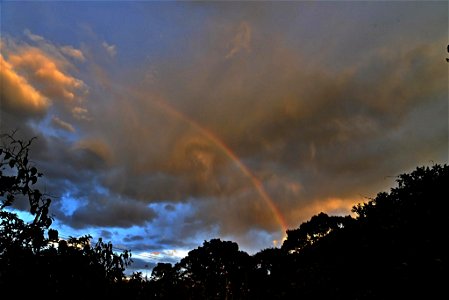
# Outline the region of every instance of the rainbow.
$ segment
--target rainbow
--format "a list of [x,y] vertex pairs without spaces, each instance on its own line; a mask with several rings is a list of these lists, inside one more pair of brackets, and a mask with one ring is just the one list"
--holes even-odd
[[[212,132],[197,122],[176,109],[165,101],[160,100],[153,96],[152,98],[148,99],[152,104],[171,116],[188,124],[194,129],[210,141],[232,161],[246,177],[250,179],[255,189],[261,198],[271,211],[276,221],[280,225],[282,232],[282,239],[273,241],[276,247],[285,237],[288,227],[284,217],[281,212],[265,189],[262,183],[252,172],[224,142]],[[149,96],[143,95],[138,96],[146,98]],[[136,90],[132,90],[131,93],[136,94]]]
[[262,199],[272,212],[277,222],[281,227],[284,235],[288,228],[285,219],[279,209],[266,191],[262,183],[251,171],[226,144],[209,130],[202,126],[198,123],[177,110],[167,103],[159,100],[152,99],[151,102],[169,114],[187,123],[191,126],[198,132],[209,140],[215,145],[240,169],[242,173],[250,179],[254,187]]

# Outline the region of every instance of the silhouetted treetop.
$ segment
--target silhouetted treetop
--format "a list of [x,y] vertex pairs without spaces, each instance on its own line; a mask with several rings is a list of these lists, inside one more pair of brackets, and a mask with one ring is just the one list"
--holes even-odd
[[38,172],[38,170],[29,158],[29,151],[34,138],[27,141],[20,140],[15,138],[14,134],[4,134],[0,135],[1,142],[0,149],[0,190],[1,204],[0,209],[12,205],[16,197],[20,195],[27,197],[30,205],[30,213],[35,216],[33,224],[42,228],[47,228],[51,225],[52,220],[48,215],[51,199],[45,197],[39,190],[32,187],[43,174]]
[[[407,213],[421,214],[420,218],[425,218],[428,211],[439,214],[447,209],[447,204],[440,199],[448,199],[448,191],[446,186],[449,181],[449,169],[447,165],[435,165],[431,167],[419,167],[411,173],[400,174],[396,180],[398,186],[391,189],[390,193],[382,192],[378,194],[375,198],[366,203],[359,204],[353,207],[352,211],[356,213],[359,220],[367,219],[372,220],[378,219],[379,222],[388,219],[393,221]],[[439,206],[444,205],[444,207]]]
[[282,249],[290,253],[298,252],[302,249],[315,243],[332,232],[345,227],[353,219],[349,216],[344,217],[338,216],[329,216],[322,212],[317,215],[313,216],[309,221],[302,223],[298,229],[291,230],[287,230],[287,237],[281,248]]

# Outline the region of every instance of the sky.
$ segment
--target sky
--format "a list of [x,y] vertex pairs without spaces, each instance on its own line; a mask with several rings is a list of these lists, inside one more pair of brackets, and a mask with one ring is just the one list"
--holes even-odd
[[[64,237],[88,234],[111,241],[118,249],[131,249],[136,261],[135,268],[150,269],[157,262],[175,262],[210,238],[236,241],[241,249],[251,254],[263,249],[280,246],[286,230],[296,228],[319,211],[334,215],[349,215],[352,206],[394,186],[396,176],[420,166],[448,162],[448,65],[445,61],[448,41],[448,3],[444,1],[382,1],[202,2],[93,1],[35,2],[1,1],[0,131],[5,134],[17,129],[16,138],[35,138],[30,156],[43,175],[36,187],[53,198],[51,210],[55,226]],[[14,207],[17,211],[27,211],[26,201],[17,200]]]

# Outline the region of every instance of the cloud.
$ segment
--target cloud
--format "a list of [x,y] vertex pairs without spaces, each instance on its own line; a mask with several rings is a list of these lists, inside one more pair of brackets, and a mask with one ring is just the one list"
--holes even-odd
[[100,227],[115,226],[127,228],[137,225],[143,225],[147,222],[149,222],[157,215],[153,210],[142,203],[133,201],[129,199],[118,199],[111,197],[104,197],[102,198],[90,198],[87,204],[75,210],[71,216],[68,216],[61,218],[75,228],[85,228],[89,226],[96,226]]
[[110,231],[106,230],[101,230],[100,235],[102,237],[106,239],[111,239],[112,235],[112,233]]
[[[140,37],[152,38],[167,46],[155,54],[147,49],[132,49],[137,54],[121,62],[103,58],[106,50],[113,57],[117,46],[95,41],[93,45],[83,44],[84,68],[76,69],[71,63],[82,62],[56,46],[49,51],[49,41],[33,38],[46,47],[19,47],[19,51],[11,51],[7,61],[12,71],[52,104],[53,125],[71,124],[77,130],[75,135],[51,136],[42,131],[37,150],[37,158],[48,180],[45,186],[59,196],[68,194],[82,204],[71,213],[64,214],[63,204],[55,208],[58,217],[78,228],[87,226],[140,227],[146,230],[128,236],[125,241],[140,249],[187,247],[210,237],[225,236],[248,246],[267,247],[279,235],[282,227],[269,201],[278,208],[289,227],[293,228],[320,211],[339,214],[349,213],[351,206],[394,184],[387,176],[394,176],[419,164],[447,160],[447,66],[441,58],[448,34],[411,14],[403,13],[404,25],[389,22],[396,19],[395,13],[384,11],[353,15],[320,3],[311,7],[289,2],[286,8],[252,6],[248,9],[223,11],[208,7],[209,17],[201,21],[203,26],[172,26],[173,30],[162,36],[147,36],[145,31]],[[372,25],[380,16],[387,29],[381,35]],[[86,98],[84,102],[69,100],[68,92],[76,98]],[[70,103],[63,114],[59,102]],[[147,70],[155,70],[151,80],[146,79]],[[50,82],[54,82],[58,89],[50,90]],[[48,70],[41,75],[36,73],[42,69]],[[89,94],[82,91],[88,84]]]
[[81,50],[73,48],[72,46],[64,46],[60,48],[60,49],[62,53],[70,57],[78,60],[84,62],[86,59],[84,55]]
[[72,112],[71,110],[72,115],[75,119],[82,120],[91,120],[91,119],[88,115],[88,111],[87,109],[82,107],[76,106],[77,107],[73,107]]
[[2,110],[8,111],[16,114],[23,115],[23,114],[35,116],[42,116],[48,108],[50,104],[49,98],[47,98],[37,90],[23,77],[16,72],[13,65],[6,61],[2,55],[0,55],[0,78],[2,85],[0,94]]
[[58,128],[59,128],[68,132],[72,132],[72,133],[76,131],[74,127],[69,123],[62,120],[57,117],[53,117],[52,120],[52,124]]
[[124,241],[127,242],[131,242],[140,241],[144,240],[144,237],[140,235],[126,235],[128,236],[124,237]]
[[63,71],[58,63],[58,61],[51,58],[38,48],[31,47],[27,47],[19,50],[16,54],[9,53],[9,61],[12,66],[20,72],[26,74],[28,80],[35,85],[40,87],[40,91],[49,98],[62,99],[66,101],[72,101],[76,100],[76,92],[82,90],[84,87],[84,83],[80,80],[73,77]]
[[[400,157],[405,155],[403,148],[413,137],[400,133],[413,111],[422,105],[439,107],[445,103],[445,67],[434,63],[439,54],[434,45],[417,44],[391,52],[380,48],[362,61],[352,64],[341,70],[326,69],[318,62],[305,62],[304,58],[290,49],[272,45],[266,48],[254,46],[251,58],[245,58],[245,63],[214,64],[190,70],[185,78],[177,70],[161,76],[169,81],[159,86],[158,92],[146,87],[121,87],[111,91],[110,102],[100,102],[89,112],[103,117],[92,128],[91,135],[101,135],[108,150],[102,153],[100,145],[87,147],[97,157],[110,157],[99,161],[113,161],[114,166],[106,173],[97,173],[101,186],[114,194],[145,203],[157,203],[161,201],[189,203],[197,209],[182,221],[183,236],[193,236],[198,233],[235,236],[241,239],[251,230],[272,233],[282,230],[274,213],[260,194],[251,176],[257,177],[290,226],[295,226],[321,210],[331,213],[344,213],[365,196],[372,196],[385,185],[383,178],[411,166]],[[420,158],[426,157],[417,148],[407,150]],[[117,120],[122,120],[119,128],[110,126]],[[240,168],[242,163],[252,174]],[[430,142],[433,146],[438,144],[435,138]],[[267,60],[270,55],[278,59]],[[209,78],[216,78],[212,85]]]
[[[2,67],[1,72],[3,87],[1,91],[2,95],[2,108],[3,120],[8,123],[3,130],[17,130],[35,132],[50,124],[69,131],[73,131],[73,121],[85,121],[89,119],[87,110],[84,101],[88,91],[84,82],[71,74],[76,70],[76,66],[65,57],[70,53],[82,59],[82,52],[70,46],[66,46],[61,48],[52,43],[41,36],[33,34],[30,30],[24,30],[25,34],[34,46],[5,35],[1,41],[2,48],[1,61]],[[49,111],[58,119],[47,118],[52,122],[42,126],[35,126],[39,123],[32,124],[27,121],[44,122]],[[71,110],[75,110],[72,115]]]
[[[113,154],[108,145],[104,141],[98,140],[80,140],[74,147],[75,150],[82,151],[84,155],[84,159],[91,160],[92,166],[96,164],[108,164],[112,162],[113,158]],[[90,157],[90,159],[87,158]]]
[[252,32],[251,28],[248,23],[244,22],[241,22],[237,30],[237,32],[230,43],[230,49],[225,58],[231,58],[239,52],[244,51],[248,52],[247,53],[251,51],[251,38]]
[[106,42],[103,42],[102,45],[103,47],[106,51],[110,57],[115,57],[115,56],[117,53],[116,46],[111,44],[111,45]]
[[42,50],[52,57],[56,58],[61,61],[64,60],[64,56],[67,56],[76,60],[83,62],[85,61],[85,57],[82,51],[73,47],[72,45],[59,46],[53,43],[46,39],[42,36],[32,33],[29,29],[25,29],[24,32],[25,36],[36,45],[36,47]]
[[31,41],[36,42],[42,42],[46,40],[41,36],[31,33],[32,32],[28,29],[26,29],[25,28],[24,33]]

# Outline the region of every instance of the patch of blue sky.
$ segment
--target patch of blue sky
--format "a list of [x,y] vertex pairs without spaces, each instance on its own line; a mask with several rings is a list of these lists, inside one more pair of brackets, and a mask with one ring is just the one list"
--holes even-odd
[[219,236],[219,226],[216,224],[205,225],[200,219],[196,219],[195,215],[197,208],[191,202],[178,203],[162,202],[150,204],[149,207],[159,212],[158,217],[154,220],[145,228],[146,238],[153,237],[153,242],[156,247],[145,248],[151,251],[157,251],[162,253],[164,251],[174,251],[178,253],[183,253],[187,251],[199,247],[205,241]]
[[34,220],[34,216],[29,213],[28,211],[24,211],[20,210],[10,207],[5,207],[5,210],[12,213],[17,214],[17,216],[21,219],[26,223],[30,223]]
[[77,198],[72,197],[71,192],[67,192],[62,195],[60,203],[61,209],[65,215],[71,215],[79,208],[87,204],[87,199]]
[[15,36],[22,36],[24,29],[32,28],[35,34],[43,36],[51,36],[54,41],[65,44],[73,43],[76,36],[75,32],[79,26],[76,26],[80,23],[79,14],[82,10],[77,10],[74,6],[75,3],[39,2],[2,1],[2,31]]
[[[2,3],[2,21],[3,31],[15,36],[22,36],[24,30],[32,28],[33,33],[45,37],[51,36],[53,42],[63,45],[72,45],[76,47],[83,43],[97,40],[100,44],[105,43],[116,47],[118,62],[127,65],[131,64],[138,66],[143,58],[171,54],[175,51],[180,52],[185,51],[182,46],[187,43],[194,32],[202,28],[207,19],[204,10],[197,7],[191,9],[179,3],[106,1],[108,2],[76,2],[8,2]],[[127,54],[120,56],[120,51]]]
[[50,113],[40,120],[31,120],[30,123],[33,129],[45,136],[50,137],[59,138],[67,141],[72,143],[80,139],[80,135],[75,132],[69,132],[65,130],[56,127],[52,125],[52,120],[55,115]]

